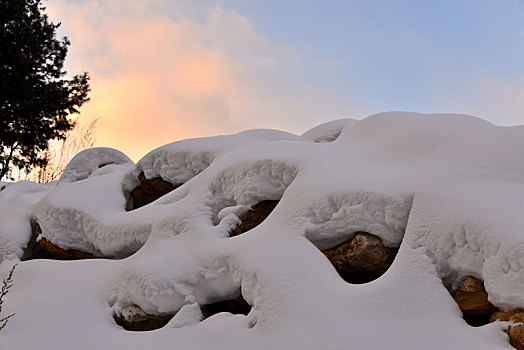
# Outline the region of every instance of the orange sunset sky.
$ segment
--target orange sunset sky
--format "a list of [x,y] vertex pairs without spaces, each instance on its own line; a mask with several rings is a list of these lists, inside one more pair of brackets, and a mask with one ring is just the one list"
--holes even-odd
[[66,69],[70,72],[88,71],[91,75],[91,101],[82,108],[80,122],[100,117],[96,132],[97,145],[118,148],[136,161],[149,151],[164,144],[186,138],[233,133],[252,128],[276,128],[300,133],[313,126],[319,118],[327,121],[341,116],[337,110],[356,111],[350,103],[331,91],[321,89],[292,77],[278,78],[282,71],[298,75],[297,68],[292,66],[298,58],[292,50],[271,41],[254,31],[252,21],[235,12],[216,7],[210,8],[202,21],[185,17],[174,19],[162,14],[163,2],[136,1],[128,2],[47,2],[47,11],[54,22],[62,21],[61,31],[70,38],[71,42]]

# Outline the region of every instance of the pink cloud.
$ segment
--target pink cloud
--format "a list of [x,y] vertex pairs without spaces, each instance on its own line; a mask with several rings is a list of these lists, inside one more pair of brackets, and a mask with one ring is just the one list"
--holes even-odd
[[50,4],[48,11],[53,21],[63,21],[63,31],[72,41],[68,58],[69,72],[90,71],[92,78],[91,102],[82,109],[82,118],[100,117],[97,134],[97,144],[118,148],[136,160],[150,150],[163,144],[184,138],[236,132],[247,128],[262,127],[286,128],[300,133],[319,121],[340,117],[340,111],[354,111],[359,109],[333,91],[314,86],[303,79],[305,67],[298,52],[273,42],[256,32],[251,21],[238,13],[220,8],[208,9],[204,19],[198,20],[189,16],[181,16],[186,8],[175,9],[179,14],[176,18],[165,15],[175,5],[162,1],[145,1],[131,2],[115,0],[104,2],[89,2],[71,3],[63,1]]

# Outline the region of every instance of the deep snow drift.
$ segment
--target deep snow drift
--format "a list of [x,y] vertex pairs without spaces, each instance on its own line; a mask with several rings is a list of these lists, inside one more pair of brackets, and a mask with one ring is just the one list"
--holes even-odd
[[[24,260],[16,269],[14,285],[5,301],[4,314],[17,313],[0,333],[0,349],[95,349],[243,349],[380,349],[511,349],[500,321],[475,329],[465,323],[448,290],[454,290],[466,275],[483,279],[490,301],[502,310],[524,308],[524,126],[499,127],[473,117],[461,115],[426,115],[402,112],[376,114],[361,121],[346,119],[321,125],[299,136],[273,130],[252,130],[234,135],[179,141],[152,151],[136,164],[119,151],[103,148],[83,151],[72,160],[59,182],[45,185],[23,182],[8,184],[0,193],[0,276],[4,276],[13,264],[30,257],[31,235],[37,223],[44,238],[62,248],[81,250],[102,258],[82,261]],[[319,249],[330,248],[361,231],[373,233],[389,247],[401,247],[393,265],[380,279],[356,286],[343,281]],[[123,330],[111,317],[132,303],[153,314],[177,313],[167,326],[157,331],[137,333]],[[148,179],[159,177],[179,187],[152,203],[128,212],[125,207],[142,171]],[[248,208],[264,200],[281,200],[269,217],[255,229],[233,238],[228,235]],[[252,308],[247,316],[221,313],[202,321],[199,306],[237,296],[239,291]]]

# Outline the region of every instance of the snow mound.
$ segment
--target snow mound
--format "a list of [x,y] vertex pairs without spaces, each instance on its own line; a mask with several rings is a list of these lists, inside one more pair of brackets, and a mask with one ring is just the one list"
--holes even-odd
[[91,176],[99,175],[107,171],[107,168],[102,171],[100,169],[109,165],[115,165],[133,163],[131,159],[121,152],[111,148],[99,147],[84,150],[80,152],[69,162],[59,180],[59,182],[73,182],[85,179]]
[[[19,337],[20,333],[41,334],[48,348],[66,349],[68,344],[82,339],[81,348],[101,347],[96,341],[103,339],[105,348],[139,349],[147,347],[166,349],[177,343],[192,349],[272,348],[339,349],[350,345],[358,349],[394,348],[403,349],[481,349],[510,348],[500,322],[473,329],[463,321],[450,293],[467,275],[483,279],[491,303],[504,310],[524,307],[524,126],[499,127],[471,116],[448,114],[428,115],[389,111],[360,120],[339,120],[315,127],[299,137],[278,131],[253,130],[233,135],[180,141],[153,150],[135,165],[127,161],[97,169],[104,162],[91,153],[72,167],[69,175],[56,186],[11,184],[0,196],[0,232],[0,259],[17,257],[32,223],[41,225],[42,237],[63,248],[82,250],[100,257],[130,257],[120,260],[99,259],[67,263],[52,261],[24,261],[17,271],[16,282],[7,309],[17,313],[1,338],[9,348],[35,348],[35,337]],[[356,232],[368,232],[380,238],[387,247],[399,248],[395,261],[384,275],[369,283],[355,285],[344,282],[321,252],[353,237]],[[117,328],[111,316],[134,304],[150,315],[177,314],[162,330],[132,335]],[[137,185],[141,172],[149,179],[159,177],[179,187],[146,206],[125,212],[126,197]],[[235,237],[229,235],[249,208],[264,200],[280,201],[263,223]],[[252,307],[247,316],[221,313],[202,320],[201,307],[240,296]],[[72,307],[83,317],[77,324],[69,322]],[[60,339],[45,335],[63,327]],[[43,322],[47,312],[53,312],[55,322]],[[6,206],[16,199],[23,204],[11,210]],[[121,157],[116,153],[100,153],[100,157]],[[8,269],[8,260],[0,266],[0,272]],[[46,302],[35,305],[44,295]]]
[[237,134],[184,140],[165,145],[152,151],[145,156],[138,162],[136,167],[127,175],[124,183],[124,187],[129,193],[138,183],[138,175],[143,172],[147,179],[158,177],[173,184],[181,184],[186,182],[209,166],[214,159],[222,154],[240,149],[246,146],[276,140],[296,140],[297,136],[277,130],[261,130],[249,130]]

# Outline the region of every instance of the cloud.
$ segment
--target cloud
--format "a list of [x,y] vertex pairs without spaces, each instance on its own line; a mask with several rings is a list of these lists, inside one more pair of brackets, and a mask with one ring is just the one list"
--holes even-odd
[[136,160],[148,151],[163,144],[184,138],[236,132],[249,128],[269,127],[301,132],[319,122],[352,114],[362,113],[362,109],[335,91],[307,79],[309,69],[323,69],[305,54],[271,41],[257,32],[252,21],[236,12],[220,7],[195,7],[187,4],[175,5],[168,1],[133,1],[114,0],[101,2],[91,1],[70,2],[60,1],[48,4],[48,12],[52,21],[62,21],[62,30],[72,41],[67,61],[68,72],[90,71],[92,78],[91,102],[82,109],[82,118],[100,117],[97,133],[98,144],[118,148]]

